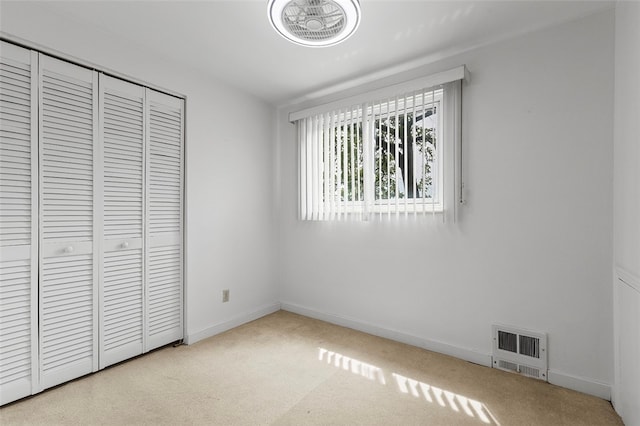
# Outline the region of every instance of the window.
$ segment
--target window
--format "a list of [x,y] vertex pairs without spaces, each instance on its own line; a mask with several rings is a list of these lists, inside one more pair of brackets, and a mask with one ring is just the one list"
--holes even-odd
[[367,101],[335,109],[328,109],[298,118],[299,159],[300,217],[304,220],[362,219],[416,216],[428,213],[444,217],[446,210],[453,208],[452,197],[447,197],[447,192],[454,193],[456,145],[459,138],[459,113],[460,85],[457,81],[385,97],[377,101]]

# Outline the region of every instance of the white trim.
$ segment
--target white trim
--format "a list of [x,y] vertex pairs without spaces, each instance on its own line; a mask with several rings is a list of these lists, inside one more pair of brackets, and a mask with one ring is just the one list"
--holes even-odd
[[185,303],[186,298],[185,293],[185,271],[186,267],[185,246],[184,240],[185,238],[185,223],[186,219],[185,210],[185,175],[186,177],[185,169],[186,165],[185,156],[185,100],[181,98],[180,105],[181,116],[180,155],[180,221],[179,225],[180,229],[180,282],[181,286],[180,297],[180,319],[181,323],[180,328],[181,339],[184,339],[186,322],[185,318],[186,314]]
[[142,200],[143,204],[142,208],[143,212],[142,237],[142,301],[142,350],[143,354],[148,352],[149,344],[149,298],[148,271],[149,267],[148,262],[150,242],[148,226],[150,216],[149,209],[149,173],[150,169],[149,165],[150,161],[149,136],[150,138],[149,125],[150,107],[149,92],[150,88],[144,87],[142,95],[143,101],[143,122],[142,165],[143,181]]
[[491,367],[492,359],[491,355],[480,351],[461,347],[438,341],[427,339],[370,323],[351,318],[346,317],[336,314],[328,313],[287,302],[281,302],[281,309],[287,311],[312,318],[349,328],[366,333],[396,341],[457,358],[487,367]]
[[630,287],[636,291],[640,293],[640,277],[620,266],[615,266],[615,274],[618,280],[619,280],[626,284]]
[[[324,321],[363,332],[436,352],[488,367],[492,365],[492,356],[477,349],[469,349],[446,343],[420,337],[384,327],[339,315],[328,313],[287,302],[281,302],[281,309],[287,311]],[[548,378],[550,383],[607,400],[611,399],[611,385],[597,381],[593,379],[575,376],[555,370],[548,370]]]
[[600,382],[594,379],[571,375],[560,371],[550,369],[548,372],[548,380],[551,384],[570,389],[604,399],[610,401],[612,393],[612,385]]
[[613,283],[612,287],[613,299],[613,345],[614,373],[611,400],[612,405],[618,414],[623,416],[621,404],[619,404],[620,396],[619,386],[621,382],[620,340],[620,308],[619,304],[620,290],[620,285],[625,282],[619,279],[618,268],[614,266],[612,279]]
[[42,249],[44,240],[43,235],[43,194],[44,182],[42,170],[43,164],[43,154],[44,150],[42,137],[43,131],[43,114],[41,110],[43,103],[43,96],[41,88],[43,87],[43,57],[41,53],[36,53],[38,57],[37,82],[38,89],[37,94],[38,97],[37,102],[38,139],[37,143],[38,169],[35,177],[38,181],[38,199],[37,203],[38,231],[37,237],[38,241],[37,282],[37,304],[31,308],[37,311],[37,347],[38,352],[37,361],[38,369],[37,373],[38,381],[32,385],[33,395],[40,392],[45,389],[42,384],[44,372],[42,362],[41,364],[43,340],[40,321],[43,317],[43,293],[40,291],[41,283],[40,277],[43,277],[43,266],[44,254]]
[[[182,195],[181,199],[182,205],[181,213],[182,217],[182,241],[181,239],[182,248],[182,329],[183,342],[185,336],[187,336],[188,319],[187,318],[189,311],[188,284],[188,229],[187,216],[189,205],[187,179],[187,157],[188,153],[186,129],[187,111],[187,101],[185,96],[183,104],[183,109],[182,138],[183,142],[182,151]],[[145,106],[146,104],[146,91],[145,93]],[[145,170],[145,180],[146,178],[146,168]],[[147,201],[145,200],[145,206]]]
[[408,93],[420,89],[433,87],[459,80],[464,80],[468,74],[465,64],[449,70],[422,77],[352,96],[332,102],[319,105],[289,113],[289,121],[292,123],[300,119],[324,113],[325,112],[355,105],[360,105],[368,101],[393,97],[399,94]]
[[611,402],[618,414],[624,417],[624,413],[622,410],[623,405],[621,398],[619,386],[622,378],[620,354],[620,332],[621,322],[620,305],[619,301],[621,288],[626,285],[640,294],[640,277],[620,266],[616,265],[614,268],[613,279],[613,320],[614,324],[613,328],[614,346],[614,384],[612,388]]
[[103,98],[103,89],[100,80],[100,75],[95,69],[92,73],[93,115],[93,180],[93,233],[92,237],[93,249],[93,350],[92,360],[93,364],[92,372],[100,370],[100,356],[103,352],[103,348],[104,310],[102,292],[104,288],[104,216],[104,134],[103,130],[104,114],[104,107],[101,102]]
[[40,373],[39,362],[40,356],[39,333],[39,269],[40,259],[39,255],[40,245],[40,210],[39,206],[40,190],[40,151],[39,147],[40,139],[40,133],[39,110],[40,106],[39,95],[40,90],[39,79],[39,54],[31,49],[30,53],[31,65],[31,108],[30,112],[31,138],[31,172],[32,176],[31,197],[31,241],[30,254],[31,266],[30,270],[31,276],[30,292],[31,310],[30,320],[31,346],[31,373],[30,394],[38,393],[40,386]]
[[184,341],[185,344],[190,345],[207,338],[211,337],[260,318],[278,311],[282,308],[279,302],[266,305],[254,310],[235,316],[230,319],[190,334],[186,334]]

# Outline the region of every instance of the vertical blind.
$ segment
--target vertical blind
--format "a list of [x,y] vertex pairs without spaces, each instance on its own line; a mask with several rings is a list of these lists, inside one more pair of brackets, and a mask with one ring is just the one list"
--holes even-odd
[[299,163],[299,215],[301,220],[365,220],[423,216],[427,214],[444,220],[446,210],[455,211],[455,193],[460,196],[455,184],[459,161],[459,136],[460,80],[453,81],[372,100],[321,111],[314,109],[311,114],[296,119],[297,128]]

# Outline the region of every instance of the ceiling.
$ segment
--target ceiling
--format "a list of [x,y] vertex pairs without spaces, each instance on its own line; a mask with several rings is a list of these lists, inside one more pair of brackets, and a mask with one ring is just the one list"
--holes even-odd
[[418,64],[436,56],[450,54],[475,46],[584,16],[612,6],[611,1],[437,1],[361,0],[362,20],[358,32],[342,44],[326,48],[307,48],[292,44],[279,36],[270,26],[266,13],[267,0],[203,1],[46,1],[41,4],[49,10],[90,24],[168,59],[209,74],[226,83],[240,88],[272,104],[279,105],[301,99],[307,95],[359,77],[406,63]]

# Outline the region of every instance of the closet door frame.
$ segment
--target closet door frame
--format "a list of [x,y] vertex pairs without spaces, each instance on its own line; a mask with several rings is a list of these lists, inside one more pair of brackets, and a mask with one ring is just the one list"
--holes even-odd
[[40,184],[39,161],[40,154],[39,145],[40,136],[39,99],[39,56],[38,52],[31,50],[31,87],[32,117],[31,124],[32,138],[31,143],[32,151],[31,155],[32,189],[31,197],[32,201],[31,229],[32,235],[31,262],[32,279],[31,286],[31,298],[32,304],[31,308],[32,352],[32,395],[40,390],[40,379],[39,356],[40,351],[39,340],[39,276],[40,254]]

